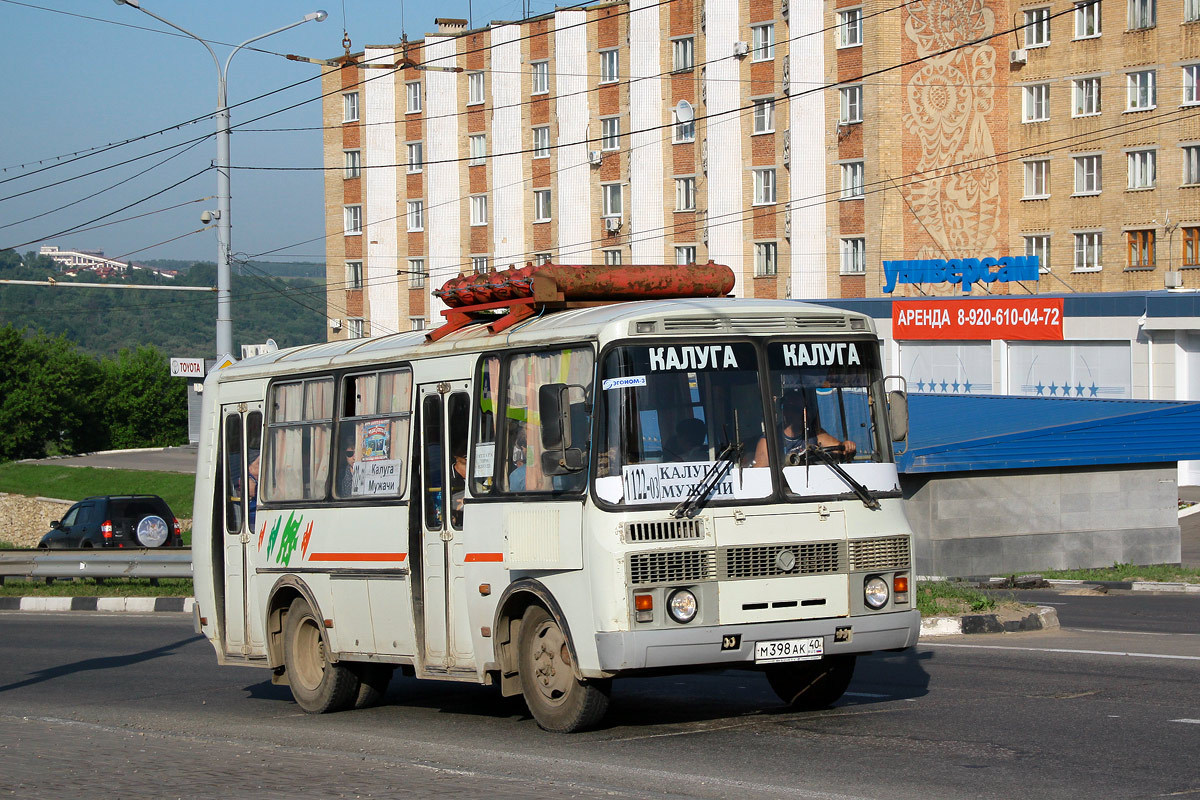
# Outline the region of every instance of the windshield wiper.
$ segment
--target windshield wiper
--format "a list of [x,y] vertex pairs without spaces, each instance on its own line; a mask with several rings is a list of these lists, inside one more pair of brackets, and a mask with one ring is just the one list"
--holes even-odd
[[689,493],[671,512],[672,517],[678,519],[686,516],[691,517],[701,510],[706,499],[735,464],[740,464],[744,444],[740,440],[728,443],[718,456],[716,462],[709,467],[698,483],[693,486]]
[[[863,484],[859,483],[847,472],[841,466],[826,449],[816,444],[809,444],[804,448],[805,462],[807,467],[807,458],[809,454],[815,455],[828,466],[852,489],[854,493],[864,504],[868,508],[874,510],[880,510],[880,503]],[[790,461],[797,460],[798,452],[794,452],[788,456]]]

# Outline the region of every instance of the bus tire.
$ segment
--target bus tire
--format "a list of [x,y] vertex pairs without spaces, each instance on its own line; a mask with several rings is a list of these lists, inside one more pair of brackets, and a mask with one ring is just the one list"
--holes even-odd
[[826,708],[841,698],[851,682],[856,664],[856,654],[839,654],[826,656],[817,661],[785,663],[767,666],[765,671],[770,686],[781,699],[795,710],[806,711]]
[[380,663],[356,663],[351,666],[360,682],[352,707],[355,710],[371,707],[379,703],[385,694],[391,679],[394,669],[393,665]]
[[550,732],[569,733],[583,730],[598,723],[607,711],[611,681],[580,680],[575,677],[570,646],[565,633],[549,612],[541,606],[533,605],[524,614],[519,637],[518,667],[523,696],[534,719],[541,728]]
[[284,628],[284,658],[289,687],[298,705],[307,713],[318,714],[343,710],[355,701],[361,682],[346,663],[330,661],[321,629],[321,623],[305,599],[297,597],[290,606]]

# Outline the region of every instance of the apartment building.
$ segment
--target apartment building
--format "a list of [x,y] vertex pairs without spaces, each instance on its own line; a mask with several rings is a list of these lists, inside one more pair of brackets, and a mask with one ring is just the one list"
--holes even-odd
[[662,264],[716,261],[734,268],[738,296],[807,298],[902,297],[962,294],[956,284],[902,283],[887,292],[886,262],[1038,255],[1042,279],[974,284],[972,294],[1108,291],[1200,285],[1200,211],[1200,138],[1192,104],[1200,99],[1200,25],[1191,24],[1200,0],[1011,3],[989,0],[925,0],[909,3],[772,0],[627,0],[467,30],[466,21],[445,19],[424,40],[369,47],[323,75],[330,337],[377,335],[438,324],[443,306],[431,292],[456,274],[552,260],[561,263]]

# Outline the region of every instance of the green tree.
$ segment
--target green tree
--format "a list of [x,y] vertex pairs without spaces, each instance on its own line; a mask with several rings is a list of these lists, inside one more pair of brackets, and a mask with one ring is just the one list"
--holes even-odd
[[96,406],[101,409],[102,423],[107,433],[107,447],[126,448],[177,445],[187,441],[187,405],[186,382],[170,376],[168,360],[153,347],[140,347],[135,350],[122,349],[115,359],[105,359],[101,364],[102,377]]

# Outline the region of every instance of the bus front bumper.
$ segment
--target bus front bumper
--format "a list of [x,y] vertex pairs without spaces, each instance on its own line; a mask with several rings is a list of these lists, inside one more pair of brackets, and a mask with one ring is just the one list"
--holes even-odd
[[920,630],[920,613],[915,610],[870,615],[815,620],[691,627],[622,632],[600,632],[596,636],[600,671],[609,674],[630,670],[712,665],[743,666],[754,662],[755,642],[760,641],[823,637],[825,654],[862,653],[878,650],[898,650],[916,645]]

